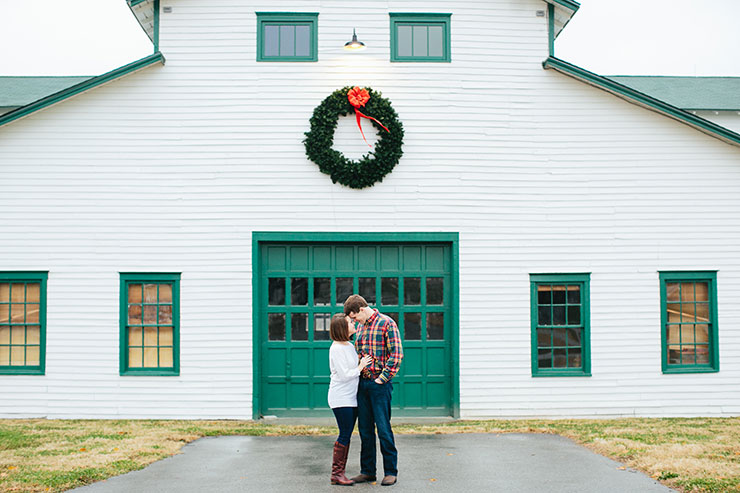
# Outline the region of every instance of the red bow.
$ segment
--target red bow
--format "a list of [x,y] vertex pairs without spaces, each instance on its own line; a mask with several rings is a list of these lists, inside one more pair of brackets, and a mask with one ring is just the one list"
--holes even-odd
[[357,123],[363,138],[370,148],[371,146],[367,141],[361,126],[361,117],[371,120],[375,122],[388,132],[390,130],[376,119],[362,113],[359,108],[364,106],[370,98],[369,92],[356,86],[349,90],[347,96],[350,103],[355,109]]

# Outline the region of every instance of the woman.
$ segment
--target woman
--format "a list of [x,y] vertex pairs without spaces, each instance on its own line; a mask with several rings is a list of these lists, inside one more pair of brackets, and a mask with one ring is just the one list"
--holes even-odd
[[336,314],[331,318],[330,329],[330,336],[333,341],[329,351],[331,379],[328,395],[328,402],[335,416],[339,430],[339,435],[334,445],[331,478],[331,484],[350,486],[355,483],[344,475],[348,455],[351,436],[357,417],[357,393],[360,371],[371,362],[371,357],[367,355],[358,361],[358,356],[353,345],[349,341],[350,337],[356,332],[354,325],[344,314]]

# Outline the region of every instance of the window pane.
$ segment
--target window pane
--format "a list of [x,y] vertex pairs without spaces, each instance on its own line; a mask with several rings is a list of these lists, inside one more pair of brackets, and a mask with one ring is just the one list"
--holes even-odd
[[709,301],[708,294],[708,282],[698,282],[695,284],[696,296],[696,301]]
[[0,283],[0,303],[7,302],[11,301],[10,300],[10,284],[8,283]]
[[566,286],[552,286],[552,296],[553,304],[565,304],[566,300]]
[[173,367],[173,348],[159,348],[159,367]]
[[129,368],[142,368],[142,357],[143,353],[141,348],[129,348]]
[[370,306],[376,304],[376,278],[359,278],[359,294],[367,301]]
[[427,34],[427,26],[413,26],[413,56],[423,57],[428,55]]
[[398,305],[398,278],[382,278],[381,283],[381,301],[382,305]]
[[173,327],[159,327],[159,346],[173,346]]
[[412,55],[412,26],[397,26],[397,52],[398,56],[407,57]]
[[696,315],[697,321],[702,322],[709,322],[709,303],[696,303]]
[[407,305],[421,305],[421,278],[404,278],[404,303]]
[[444,340],[444,313],[427,313],[427,340]]
[[553,346],[562,347],[566,347],[566,329],[562,328],[553,329]]
[[567,318],[568,316],[567,325],[581,325],[580,309],[580,305],[576,306],[567,306]]
[[353,278],[336,278],[336,301],[338,305],[343,305],[346,300],[353,292]]
[[709,364],[709,349],[707,345],[698,345],[696,348],[696,364]]
[[0,344],[9,344],[10,342],[10,327],[8,326],[0,326]]
[[537,287],[538,291],[538,304],[543,305],[548,305],[552,303],[551,288],[552,287],[540,285]]
[[128,284],[128,303],[142,303],[142,292],[143,286],[140,284]]
[[578,368],[582,367],[581,348],[568,348],[568,359],[567,366],[570,368]]
[[426,279],[426,305],[443,305],[443,278],[435,277],[431,277]]
[[581,329],[574,329],[570,328],[566,329],[567,337],[567,345],[571,347],[576,346],[581,346]]
[[144,305],[144,311],[143,324],[157,324],[157,305]]
[[40,350],[39,346],[26,346],[26,365],[32,366],[36,366],[40,364]]
[[10,307],[11,319],[11,323],[24,323],[25,311],[25,304],[11,304]]
[[668,360],[669,364],[680,364],[680,346],[676,345],[669,345],[668,350]]
[[285,305],[285,278],[269,278],[268,283],[268,305]]
[[157,327],[145,327],[144,330],[144,346],[157,346],[158,341],[157,336]]
[[314,278],[314,306],[326,306],[330,304],[331,293],[331,289],[330,278]]
[[567,287],[567,300],[568,304],[580,304],[580,287],[576,285],[572,285]]
[[[31,303],[40,303],[40,283],[28,283],[27,286],[26,298],[26,302]],[[2,299],[0,296],[0,302]]]
[[145,347],[143,352],[144,356],[144,368],[156,368],[158,365],[158,349],[155,347]]
[[404,335],[406,340],[421,340],[421,313],[404,313]]
[[10,305],[8,304],[1,304],[0,302],[0,324],[4,323],[8,323],[10,318]]
[[271,57],[278,56],[279,52],[279,26],[275,25],[264,25],[263,50],[263,55],[267,57]]
[[552,335],[552,329],[536,329],[537,339],[537,343],[538,347],[550,347],[552,344],[551,333]]
[[11,344],[25,344],[25,326],[12,326],[11,329]]
[[330,324],[331,314],[314,314],[314,340],[330,340]]
[[11,301],[16,302],[23,303],[25,300],[25,283],[12,283],[11,286]]
[[143,284],[143,299],[145,303],[157,303],[157,284]]
[[158,322],[159,324],[168,325],[172,323],[172,305],[159,305],[159,315]]
[[159,303],[172,303],[172,285],[167,283],[159,284]]
[[291,340],[296,341],[308,341],[308,313],[294,313],[291,317]]
[[676,302],[680,300],[679,292],[680,288],[678,283],[666,283],[666,297],[667,301],[672,302],[670,301]]
[[696,324],[695,327],[695,339],[697,343],[709,343],[709,326],[705,324]]
[[566,319],[565,312],[566,314],[565,306],[553,305],[553,325],[565,325]]
[[40,319],[40,304],[26,304],[26,323],[39,323]]
[[694,283],[690,282],[681,283],[681,301],[686,302],[693,302],[695,297],[694,294]]
[[538,349],[538,368],[552,368],[552,350],[548,349]]
[[142,305],[129,305],[128,310],[128,325],[140,325],[142,322]]
[[442,57],[444,54],[444,34],[443,27],[434,25],[428,27],[429,55],[431,57]]
[[552,325],[551,314],[551,305],[538,306],[538,325],[545,326]]
[[554,356],[553,363],[553,368],[567,368],[567,349],[554,349],[553,352]]
[[0,366],[8,366],[10,363],[10,347],[8,346],[0,346]]
[[295,27],[292,25],[280,25],[280,41],[279,56],[293,56],[295,53]]
[[285,341],[285,321],[286,321],[284,313],[272,313],[268,315],[268,340],[273,341]]
[[295,56],[309,56],[311,53],[311,47],[310,26],[306,25],[299,25],[295,27],[296,47]]
[[308,301],[308,278],[293,278],[291,281],[291,304],[300,306],[303,305],[307,305]]
[[396,324],[397,327],[400,327],[400,322],[399,313],[397,312],[390,312],[385,314],[389,316],[389,317],[393,319]]
[[128,342],[130,346],[143,346],[143,332],[142,328],[129,328],[129,342]]

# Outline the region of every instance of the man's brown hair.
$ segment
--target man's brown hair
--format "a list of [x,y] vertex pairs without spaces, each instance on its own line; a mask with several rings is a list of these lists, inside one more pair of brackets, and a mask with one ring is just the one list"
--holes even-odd
[[330,338],[335,341],[349,341],[349,334],[348,323],[346,319],[344,314],[338,314],[333,315],[330,324]]
[[347,299],[344,303],[344,314],[348,315],[351,313],[359,313],[360,309],[369,306],[365,299],[361,296],[357,294],[353,294],[347,298]]

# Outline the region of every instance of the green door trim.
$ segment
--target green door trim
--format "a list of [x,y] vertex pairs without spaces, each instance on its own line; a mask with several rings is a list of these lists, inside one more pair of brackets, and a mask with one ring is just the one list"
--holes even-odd
[[260,314],[259,285],[261,277],[261,245],[265,243],[338,243],[342,242],[363,243],[401,242],[412,243],[446,243],[450,245],[451,261],[451,285],[452,289],[451,316],[451,336],[452,394],[451,399],[452,417],[460,418],[459,363],[459,232],[431,232],[397,233],[391,232],[369,233],[305,232],[272,232],[254,231],[252,235],[252,333],[253,337],[252,348],[252,360],[253,374],[252,385],[253,419],[259,419],[261,406],[260,396],[262,357],[261,351],[262,335],[260,329]]

